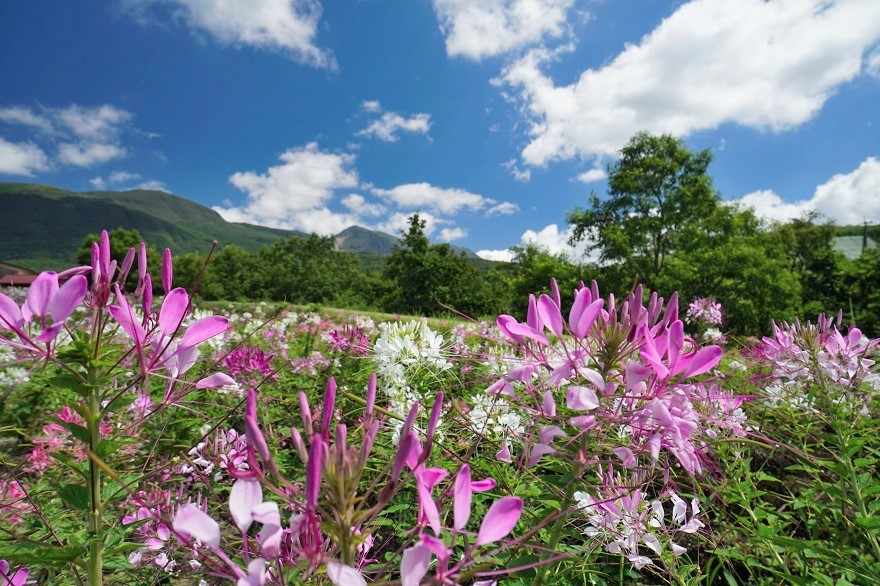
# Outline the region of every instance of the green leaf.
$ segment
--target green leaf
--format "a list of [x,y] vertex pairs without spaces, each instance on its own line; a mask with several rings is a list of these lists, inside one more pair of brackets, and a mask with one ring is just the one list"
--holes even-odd
[[77,510],[86,511],[90,510],[90,502],[88,490],[85,486],[66,483],[59,486],[57,491],[60,498],[69,506]]

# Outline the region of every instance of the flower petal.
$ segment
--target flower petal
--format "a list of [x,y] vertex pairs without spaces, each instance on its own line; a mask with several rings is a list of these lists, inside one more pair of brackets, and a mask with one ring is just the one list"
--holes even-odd
[[496,501],[491,505],[484,518],[475,542],[475,546],[483,545],[497,541],[508,535],[513,529],[521,516],[523,505],[522,501],[519,497],[506,496]]
[[175,531],[189,537],[197,539],[202,543],[213,549],[219,548],[220,538],[220,529],[218,523],[209,516],[194,503],[189,503],[181,508],[175,516],[173,522],[173,527]]
[[192,324],[183,335],[180,346],[184,348],[194,346],[203,342],[226,331],[228,324],[228,318],[219,316],[210,316],[199,320]]
[[431,550],[425,545],[420,543],[412,547],[405,549],[402,556],[400,573],[401,575],[401,586],[419,586],[423,577],[427,574],[431,556]]
[[82,275],[78,275],[71,278],[60,287],[57,293],[52,300],[49,311],[53,320],[56,322],[64,321],[83,300],[85,298],[88,286],[87,279]]
[[331,582],[336,586],[366,586],[366,582],[362,575],[355,569],[344,564],[334,561],[327,562],[327,575]]
[[453,510],[454,516],[454,528],[459,531],[465,527],[469,519],[471,511],[472,494],[471,487],[471,476],[469,466],[466,464],[461,467],[455,481]]
[[233,485],[229,497],[229,506],[232,517],[241,532],[246,532],[251,525],[254,519],[252,511],[255,506],[261,503],[263,498],[261,482],[251,479],[239,478]]

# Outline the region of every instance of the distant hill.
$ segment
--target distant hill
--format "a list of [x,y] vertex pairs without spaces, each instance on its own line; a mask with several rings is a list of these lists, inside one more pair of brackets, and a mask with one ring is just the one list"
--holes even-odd
[[[304,232],[276,229],[240,223],[231,223],[209,208],[179,196],[160,191],[137,190],[119,191],[73,192],[47,185],[0,182],[0,215],[3,219],[3,227],[0,231],[0,260],[35,270],[56,269],[70,266],[84,238],[101,230],[121,227],[138,230],[147,242],[159,249],[167,247],[178,253],[206,252],[215,239],[222,246],[233,244],[254,251],[290,236],[306,237]],[[336,236],[337,249],[357,253],[365,258],[389,254],[397,240],[394,236],[360,227],[350,227]],[[454,247],[458,251],[463,251],[475,258],[473,251]]]

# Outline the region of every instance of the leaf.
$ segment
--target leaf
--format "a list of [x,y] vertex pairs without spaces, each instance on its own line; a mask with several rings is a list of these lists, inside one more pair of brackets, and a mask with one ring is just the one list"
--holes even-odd
[[54,546],[41,543],[21,542],[14,544],[0,547],[0,559],[3,559],[25,565],[57,567],[66,565],[70,562],[74,562],[85,556],[86,551],[84,547],[80,545]]
[[59,497],[68,505],[74,509],[84,511],[90,510],[90,501],[88,491],[86,487],[81,485],[65,483],[59,486],[57,492]]

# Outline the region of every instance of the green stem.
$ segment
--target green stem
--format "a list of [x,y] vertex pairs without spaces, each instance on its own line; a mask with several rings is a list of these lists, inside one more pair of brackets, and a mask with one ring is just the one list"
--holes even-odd
[[[91,537],[89,548],[88,571],[90,586],[100,586],[102,582],[102,559],[103,539],[101,535],[101,518],[102,514],[101,491],[101,474],[100,469],[94,459],[89,457],[89,465],[88,489],[90,502],[90,508],[88,516],[88,527]],[[100,399],[97,387],[93,385],[90,391],[89,402],[89,418],[87,425],[89,436],[89,454],[96,454],[100,440]]]
[[[574,502],[573,496],[575,491],[575,483],[573,478],[567,485],[565,495],[560,510],[560,515],[554,524],[546,553],[543,559],[549,559],[554,553],[561,537],[562,531],[568,516],[567,512]],[[546,584],[545,579],[550,566],[549,562],[537,567],[536,576],[533,582],[534,586]]]

